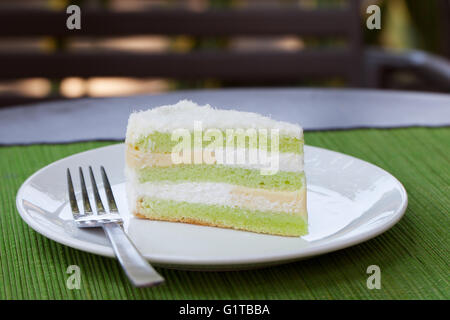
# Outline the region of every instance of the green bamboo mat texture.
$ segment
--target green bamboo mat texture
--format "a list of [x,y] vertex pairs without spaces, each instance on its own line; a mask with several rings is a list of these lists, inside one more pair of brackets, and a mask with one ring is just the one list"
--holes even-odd
[[[305,134],[307,144],[335,150],[369,161],[389,171],[403,183],[409,195],[409,206],[403,219],[390,230],[374,239],[353,247],[310,259],[280,266],[256,270],[233,272],[195,272],[158,269],[167,280],[165,285],[156,288],[136,289],[130,285],[116,260],[87,253],[61,245],[36,233],[22,221],[15,207],[16,192],[26,178],[40,168],[56,160],[78,152],[110,144],[115,142],[89,142],[58,145],[0,146],[0,299],[7,299],[450,299],[449,273],[449,236],[450,128],[404,128],[399,129],[367,129],[340,131],[309,132]],[[367,277],[366,268],[373,263],[381,268],[381,290],[369,290],[366,285]],[[81,267],[81,290],[66,289],[67,267],[74,264]]]

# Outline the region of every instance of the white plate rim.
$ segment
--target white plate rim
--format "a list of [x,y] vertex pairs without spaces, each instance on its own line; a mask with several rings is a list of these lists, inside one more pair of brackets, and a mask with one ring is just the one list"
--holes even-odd
[[[344,239],[340,239],[312,247],[301,248],[299,252],[266,255],[262,257],[255,257],[235,259],[191,259],[183,257],[183,262],[176,258],[155,255],[145,258],[155,265],[179,269],[194,268],[223,268],[235,266],[239,266],[243,268],[248,268],[286,263],[332,252],[350,247],[364,242],[374,238],[390,229],[401,220],[405,213],[408,203],[408,196],[405,187],[397,178],[387,171],[369,162],[350,155],[320,147],[305,145],[309,148],[324,150],[339,155],[354,159],[365,164],[376,168],[394,179],[399,188],[402,200],[402,204],[392,215],[392,217],[385,222],[363,233],[354,235]],[[111,145],[95,148],[70,155],[55,161],[45,166],[34,173],[23,182],[16,195],[16,206],[21,217],[32,229],[45,237],[62,244],[82,251],[108,257],[115,257],[112,248],[69,237],[62,238],[50,229],[43,228],[33,219],[27,213],[21,202],[24,187],[36,176],[51,166],[64,161],[69,158],[76,155],[81,156],[86,153],[95,152],[107,148],[116,147],[122,143],[119,143]]]

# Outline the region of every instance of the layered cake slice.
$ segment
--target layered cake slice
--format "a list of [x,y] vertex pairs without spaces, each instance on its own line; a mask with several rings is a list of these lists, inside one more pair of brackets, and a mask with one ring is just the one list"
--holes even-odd
[[159,220],[228,228],[285,236],[299,236],[307,234],[306,183],[303,168],[303,132],[301,127],[290,123],[277,121],[254,113],[215,109],[208,105],[200,106],[190,101],[181,101],[176,104],[130,114],[126,137],[126,166],[127,194],[131,211],[138,217]]

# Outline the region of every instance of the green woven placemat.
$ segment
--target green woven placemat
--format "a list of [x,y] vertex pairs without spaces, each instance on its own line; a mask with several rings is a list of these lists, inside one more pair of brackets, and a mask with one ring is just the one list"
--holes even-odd
[[[63,157],[82,151],[110,144],[106,142],[90,142],[61,145],[44,145],[0,147],[0,298],[5,299],[188,299],[419,299],[450,299],[449,273],[449,216],[450,202],[449,198],[450,128],[407,128],[378,130],[371,129],[306,133],[305,137],[307,144],[339,151],[371,162],[389,171],[403,183],[409,195],[409,205],[405,217],[392,229],[372,240],[350,248],[307,260],[280,266],[257,270],[233,272],[194,272],[158,269],[167,280],[165,285],[156,288],[138,289],[131,287],[116,260],[87,253],[64,246],[48,239],[35,232],[22,221],[15,206],[16,192],[26,178],[40,168]],[[66,286],[67,275],[66,270],[69,265],[78,265],[81,269],[81,290],[69,290]],[[381,290],[369,290],[366,285],[368,266],[374,264],[381,268]]]

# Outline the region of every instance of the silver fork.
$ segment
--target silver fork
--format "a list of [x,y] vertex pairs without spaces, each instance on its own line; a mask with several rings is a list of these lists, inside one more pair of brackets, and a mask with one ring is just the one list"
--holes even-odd
[[79,209],[69,168],[67,171],[67,178],[69,198],[71,208],[76,225],[81,228],[102,227],[109,239],[116,256],[121,264],[126,274],[132,283],[138,287],[146,287],[158,285],[164,282],[164,278],[158,274],[143,256],[139,252],[124,231],[122,227],[123,221],[119,213],[105,169],[101,165],[101,174],[108,204],[109,212],[106,211],[99,194],[93,171],[91,166],[89,166],[90,179],[92,184],[93,194],[98,214],[94,214],[90,203],[82,168],[79,168],[83,205],[83,213]]

